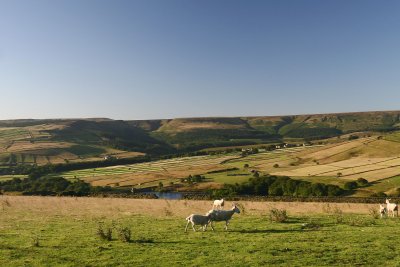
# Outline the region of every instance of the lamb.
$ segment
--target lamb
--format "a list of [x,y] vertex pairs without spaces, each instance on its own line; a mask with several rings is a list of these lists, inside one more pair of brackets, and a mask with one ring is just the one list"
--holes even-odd
[[211,210],[206,214],[210,216],[210,225],[213,231],[214,231],[213,224],[214,221],[225,221],[225,230],[228,230],[228,227],[229,221],[232,217],[234,213],[240,213],[240,211],[236,204],[233,204],[232,209],[230,210]]
[[385,216],[386,213],[387,215],[387,208],[383,205],[385,204],[380,204],[379,212],[382,219],[384,215]]
[[224,199],[220,199],[222,200],[214,200],[213,205],[213,210],[214,208],[218,209],[222,209],[222,208],[224,205]]
[[208,225],[210,222],[210,218],[211,216],[209,214],[205,215],[192,214],[186,218],[187,222],[186,229],[185,227],[185,232],[187,232],[187,229],[190,222],[192,225],[193,231],[197,232],[196,231],[194,227],[196,225],[201,225],[203,229],[205,232]]
[[389,216],[391,212],[392,213],[392,217],[395,217],[395,213],[394,213],[396,210],[396,216],[398,216],[398,205],[394,203],[390,203],[390,200],[392,199],[386,199],[386,206],[388,214]]

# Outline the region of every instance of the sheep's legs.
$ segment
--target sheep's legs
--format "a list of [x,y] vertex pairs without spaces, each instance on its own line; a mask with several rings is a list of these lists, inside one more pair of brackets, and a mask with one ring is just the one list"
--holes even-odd
[[229,221],[226,221],[225,230],[228,230]]
[[194,225],[193,223],[192,225],[193,231],[196,232]]
[[211,228],[213,232],[214,231],[213,222],[211,220],[210,225]]
[[187,232],[188,224],[189,226],[190,221],[188,221],[185,229],[185,232]]

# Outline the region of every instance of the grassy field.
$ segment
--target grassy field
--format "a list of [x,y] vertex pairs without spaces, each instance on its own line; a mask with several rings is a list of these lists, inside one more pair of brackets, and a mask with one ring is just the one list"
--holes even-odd
[[179,178],[185,178],[189,175],[193,175],[200,174],[225,168],[221,163],[226,160],[239,157],[239,153],[228,153],[230,154],[212,155],[175,158],[171,159],[127,165],[123,165],[108,167],[93,169],[89,169],[66,172],[60,175],[68,179],[74,179],[78,178],[89,182],[95,185],[99,185],[103,186],[108,185],[129,186],[140,187],[142,188],[156,185],[159,181],[175,182],[179,182]]
[[[199,190],[219,187],[226,183],[229,184],[245,182],[253,175],[252,171],[257,171],[264,174],[287,176],[297,179],[338,185],[343,186],[346,182],[363,178],[372,183],[369,187],[365,187],[354,193],[358,195],[367,196],[379,192],[393,193],[397,187],[400,187],[400,180],[393,178],[389,184],[387,180],[400,175],[400,143],[378,139],[374,136],[350,141],[344,141],[322,145],[302,146],[274,150],[241,157],[239,153],[220,154],[216,155],[177,158],[152,162],[66,172],[61,174],[65,178],[71,179],[80,178],[95,185],[130,186],[142,188],[156,186],[162,181],[164,185],[175,184],[180,184],[180,178],[184,178],[190,175],[200,174],[206,177],[205,182],[189,186],[184,185],[182,190]],[[236,168],[238,169],[216,173],[208,173],[211,171],[229,169]]]
[[[243,169],[244,164],[248,164],[250,169],[274,175],[288,176],[296,179],[340,185],[359,178],[364,178],[371,182],[371,186],[362,189],[363,197],[378,192],[393,193],[393,189],[400,187],[400,181],[392,178],[391,183],[387,183],[389,178],[400,176],[400,143],[378,139],[375,137],[368,137],[355,140],[317,146],[291,148],[256,154],[226,162],[225,165],[229,167],[237,167]],[[250,172],[248,177],[252,177]]]
[[[220,187],[225,183],[240,183],[248,180],[253,175],[252,170],[265,174],[280,175],[313,182],[329,183],[343,186],[346,182],[364,178],[371,182],[371,186],[358,190],[355,195],[367,196],[378,192],[393,193],[400,187],[400,181],[393,178],[391,183],[386,183],[390,178],[400,176],[400,150],[399,133],[393,132],[381,136],[377,134],[353,133],[361,136],[357,139],[349,140],[349,134],[317,142],[311,146],[299,146],[254,154],[242,158],[239,152],[227,154],[178,158],[153,162],[67,172],[60,174],[69,179],[80,178],[95,185],[106,186],[104,185],[141,188],[157,186],[161,182],[166,186],[181,186],[178,190],[200,190]],[[69,127],[65,122],[58,124],[47,124],[19,127],[0,127],[0,164],[7,166],[10,162],[29,164],[64,163],[69,162],[103,160],[105,155],[113,155],[119,158],[133,157],[144,154],[139,152],[129,152],[108,147],[98,145],[102,137],[96,135],[98,125],[94,122],[86,122],[81,126],[75,122],[74,127]],[[186,119],[168,123],[164,122],[159,128],[168,132],[174,130],[175,124],[179,124],[177,131],[185,132],[189,128],[215,127],[219,129],[243,129],[242,120],[193,120]],[[204,183],[192,185],[182,184],[180,179],[195,174],[205,175],[206,179]],[[125,130],[126,124],[101,125],[101,131],[109,130],[117,126]],[[227,169],[239,168],[235,171],[208,174],[211,171]],[[74,144],[73,140],[80,138],[86,140],[85,143]],[[63,131],[63,135],[54,139],[51,135]],[[68,141],[62,141],[61,136],[68,137]],[[78,132],[86,137],[77,136]],[[257,122],[262,124],[262,120]],[[79,131],[83,127],[84,131]],[[245,168],[246,163],[249,167]]]
[[[90,161],[103,160],[105,155],[112,155],[119,158],[136,157],[145,153],[120,150],[106,146],[101,143],[101,138],[95,135],[83,142],[76,142],[72,139],[70,140],[62,135],[60,136],[59,132],[68,129],[68,122],[62,121],[54,123],[39,123],[35,125],[16,127],[0,127],[0,165],[7,165],[11,163],[16,164],[35,164],[42,165],[50,163],[54,164],[61,163],[84,161]],[[85,135],[85,129],[84,128],[79,134]]]
[[[185,217],[192,213],[204,213],[212,207],[210,201],[183,201],[120,199],[0,196],[2,211],[0,219],[0,266],[172,266],[180,265],[193,266],[226,266],[228,261],[230,266],[358,266],[398,266],[400,258],[396,236],[400,235],[399,218],[376,219],[368,213],[378,205],[352,204],[241,202],[242,212],[233,216],[228,232],[223,230],[223,223],[216,223],[216,231],[184,233]],[[285,223],[269,222],[268,211],[272,208],[286,208],[290,219]],[[96,234],[99,223],[106,227],[112,227],[114,234],[111,241],[101,240]],[[126,227],[132,231],[131,242],[123,242],[119,240],[116,232],[118,227]]]

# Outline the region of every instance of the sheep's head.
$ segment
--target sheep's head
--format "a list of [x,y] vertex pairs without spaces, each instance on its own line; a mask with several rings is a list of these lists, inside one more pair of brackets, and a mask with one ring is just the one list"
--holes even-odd
[[234,203],[232,207],[232,209],[233,209],[235,213],[240,213],[240,211],[236,203]]
[[391,200],[392,199],[386,199],[386,203],[389,204]]

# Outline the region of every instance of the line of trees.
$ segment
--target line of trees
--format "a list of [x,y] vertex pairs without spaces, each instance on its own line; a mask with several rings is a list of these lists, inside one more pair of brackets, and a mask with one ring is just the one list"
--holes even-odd
[[121,189],[115,189],[108,186],[104,187],[96,186],[91,186],[90,184],[80,180],[73,181],[67,180],[61,177],[54,177],[45,176],[41,177],[29,177],[25,179],[14,178],[14,179],[2,182],[0,182],[0,192],[20,192],[24,195],[50,195],[73,196],[82,196],[95,195],[105,193],[109,194],[122,193],[127,193],[127,190]]
[[308,181],[295,180],[288,177],[273,176],[267,175],[268,176],[253,177],[248,180],[250,181],[239,184],[225,184],[222,189],[213,190],[212,195],[218,197],[244,195],[273,196],[286,196],[301,197],[324,196],[339,196],[347,192],[338,186],[329,184],[316,183],[306,182]]

